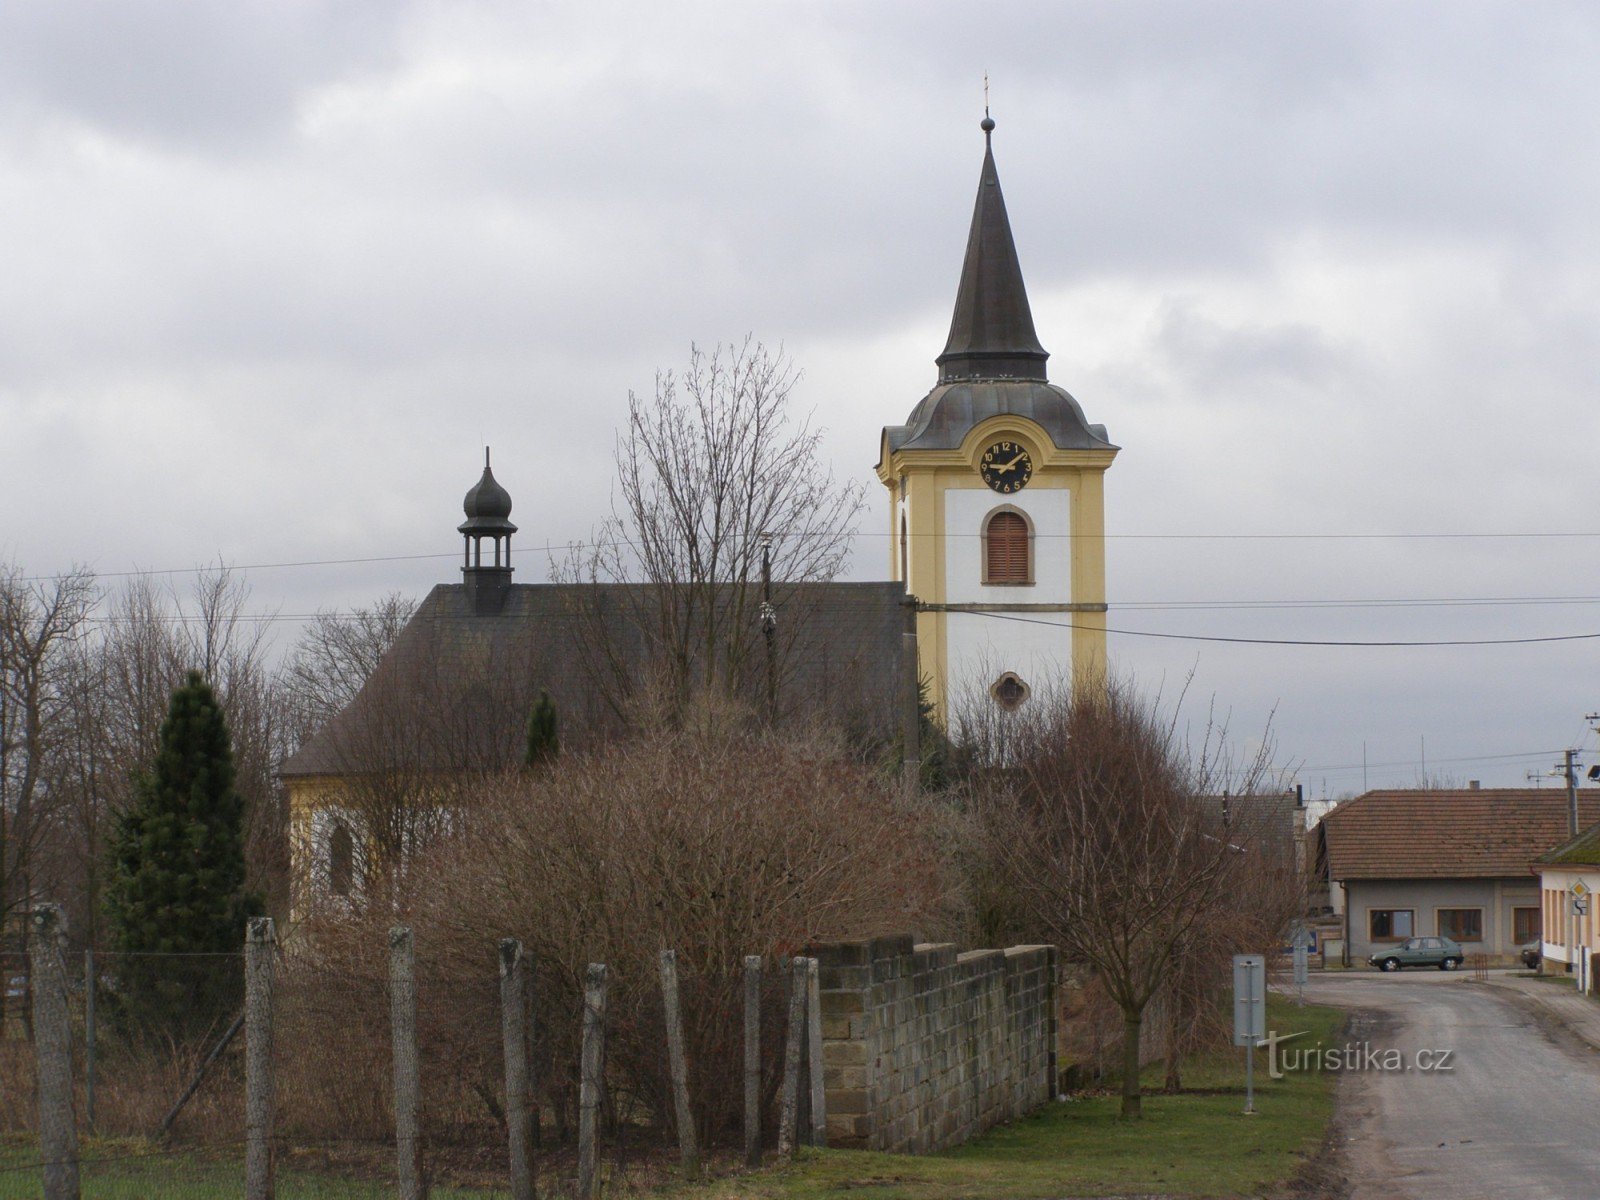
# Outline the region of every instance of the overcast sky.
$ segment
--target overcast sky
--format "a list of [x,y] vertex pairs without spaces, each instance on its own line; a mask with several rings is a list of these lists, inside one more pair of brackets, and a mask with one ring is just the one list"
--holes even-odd
[[[0,15],[0,556],[42,575],[82,562],[101,572],[423,555],[406,561],[250,570],[256,610],[291,617],[455,579],[459,506],[488,442],[517,507],[520,580],[544,579],[543,545],[583,537],[609,508],[609,456],[628,395],[701,344],[754,334],[793,356],[836,471],[873,487],[851,576],[886,576],[885,504],[871,473],[882,425],[900,423],[936,378],[981,159],[982,72],[989,71],[998,164],[1050,373],[1124,449],[1106,481],[1112,628],[1221,637],[1370,641],[1517,638],[1600,632],[1600,9],[1591,4],[761,4],[295,3],[17,0]],[[1596,746],[1582,716],[1600,707],[1600,640],[1457,648],[1323,648],[1117,637],[1110,643],[1117,668],[1170,694],[1188,674],[1195,718],[1214,695],[1246,742],[1267,724],[1313,796],[1376,786],[1433,775],[1519,786],[1563,745]],[[1260,603],[1474,599],[1496,604],[1252,608]]]

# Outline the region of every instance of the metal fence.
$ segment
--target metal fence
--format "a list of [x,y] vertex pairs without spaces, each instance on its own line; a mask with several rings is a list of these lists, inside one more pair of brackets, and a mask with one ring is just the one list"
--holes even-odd
[[68,949],[48,918],[35,926],[29,955],[0,955],[0,1197],[274,1197],[363,1198],[593,1196],[604,1185],[758,1164],[763,1150],[824,1141],[820,1059],[821,1023],[807,959],[744,963],[745,1042],[731,1076],[746,1090],[742,1131],[697,1130],[690,1099],[675,955],[663,951],[658,978],[625,982],[657,989],[663,1076],[671,1081],[670,1121],[648,1121],[607,1076],[608,970],[594,963],[585,977],[575,1062],[556,1055],[543,1024],[531,962],[509,939],[473,973],[449,972],[417,954],[408,929],[391,930],[388,945],[359,956],[320,954],[314,945],[278,945],[271,921],[255,922],[241,954],[133,955]]

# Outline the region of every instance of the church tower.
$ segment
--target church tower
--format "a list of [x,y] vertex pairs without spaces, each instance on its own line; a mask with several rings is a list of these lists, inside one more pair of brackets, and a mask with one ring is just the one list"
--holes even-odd
[[1089,425],[1076,399],[1047,379],[1046,353],[1036,334],[992,153],[992,119],[982,121],[986,149],[947,346],[937,359],[938,381],[904,424],[883,429],[877,473],[891,495],[891,571],[918,602],[919,657],[941,720],[968,703],[986,702],[1011,710],[1024,704],[1035,687],[1103,678],[1106,664],[1103,476],[1118,451],[1102,425]]

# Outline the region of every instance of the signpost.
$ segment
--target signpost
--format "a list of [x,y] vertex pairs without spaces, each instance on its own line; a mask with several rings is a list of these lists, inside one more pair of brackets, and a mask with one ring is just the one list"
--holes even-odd
[[1292,938],[1293,978],[1297,988],[1297,1005],[1303,1007],[1304,1003],[1304,988],[1308,979],[1309,951],[1314,936],[1302,923],[1296,923]]
[[1244,1114],[1254,1114],[1253,1093],[1253,1054],[1255,1046],[1266,1036],[1265,1015],[1266,988],[1265,957],[1260,955],[1234,955],[1233,960],[1234,1004],[1234,1044],[1247,1047],[1246,1078],[1247,1090]]
[[1583,918],[1588,914],[1591,893],[1582,880],[1575,880],[1570,887],[1570,892],[1574,935],[1572,939],[1574,965],[1576,970],[1578,991],[1587,994],[1592,986],[1589,976],[1589,958]]

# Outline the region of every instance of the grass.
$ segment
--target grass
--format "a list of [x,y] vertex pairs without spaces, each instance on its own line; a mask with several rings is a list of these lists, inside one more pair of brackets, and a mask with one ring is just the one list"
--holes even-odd
[[[1177,1095],[1146,1094],[1143,1120],[1128,1123],[1119,1118],[1120,1096],[1099,1093],[1056,1104],[945,1153],[918,1157],[851,1151],[811,1151],[792,1166],[691,1188],[681,1185],[667,1191],[683,1200],[820,1200],[825,1197],[870,1197],[874,1200],[955,1200],[998,1197],[1019,1198],[1162,1193],[1185,1196],[1256,1195],[1286,1183],[1319,1147],[1333,1110],[1333,1075],[1291,1075],[1280,1081],[1267,1080],[1263,1053],[1257,1055],[1256,1115],[1244,1116],[1243,1050],[1228,1048],[1193,1064],[1184,1081],[1192,1091]],[[1307,1005],[1303,1010],[1276,996],[1269,1003],[1269,1028],[1310,1033],[1295,1044],[1334,1044],[1344,1016],[1335,1009]],[[1162,1073],[1154,1067],[1147,1072],[1146,1086],[1160,1086]]]
[[[244,1167],[242,1155],[194,1150],[164,1151],[148,1141],[89,1139],[80,1148],[80,1170],[84,1200],[221,1200],[244,1196]],[[280,1166],[276,1173],[277,1200],[393,1200],[394,1184],[299,1168],[289,1165]],[[37,1147],[31,1138],[0,1141],[0,1200],[35,1200],[41,1194]],[[437,1200],[489,1200],[506,1196],[505,1190],[442,1187],[435,1184],[430,1194]]]

